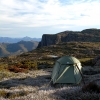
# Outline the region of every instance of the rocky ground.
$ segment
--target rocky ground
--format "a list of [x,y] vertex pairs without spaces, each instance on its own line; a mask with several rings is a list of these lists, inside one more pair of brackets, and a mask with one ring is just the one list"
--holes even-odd
[[[56,87],[52,86],[48,83],[50,83],[52,69],[46,69],[36,70],[30,71],[26,73],[14,73],[4,72],[0,72],[0,76],[3,76],[0,79],[0,100],[100,100],[100,68],[95,68],[95,69],[91,67],[85,67],[83,68],[84,74],[84,80],[86,84],[84,87],[82,83],[78,85],[69,85],[63,86],[65,85],[59,85]],[[91,85],[88,86],[89,82],[95,81],[94,80],[96,81]],[[95,89],[92,88],[96,87],[95,88]]]

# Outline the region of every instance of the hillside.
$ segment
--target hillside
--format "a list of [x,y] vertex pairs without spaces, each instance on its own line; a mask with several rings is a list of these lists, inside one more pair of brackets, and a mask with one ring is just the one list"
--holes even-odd
[[30,58],[30,56],[35,54],[36,56],[36,53],[39,57],[49,55],[55,55],[59,57],[66,55],[70,55],[74,56],[78,58],[88,58],[86,57],[92,58],[99,55],[100,53],[100,42],[95,42],[97,43],[93,42],[63,42],[55,45],[45,46],[41,48],[38,48],[30,52],[24,53],[21,55],[19,56],[22,57],[25,55],[27,55],[27,57],[29,56]]
[[27,52],[32,50],[36,48],[38,44],[38,42],[34,41],[21,41],[17,43],[0,43],[0,57],[3,57],[13,55],[18,55],[24,52]]
[[78,31],[66,31],[55,34],[44,34],[42,37],[42,39],[38,46],[38,49],[40,47],[52,45],[61,43],[62,42],[70,42],[74,41],[79,42],[100,42],[100,29],[84,29],[86,30]]
[[[0,99],[3,100],[49,100],[79,100],[77,99],[84,100],[99,100],[100,98],[100,68],[92,67],[91,66],[90,68],[91,62],[89,66],[85,65],[83,65],[83,62],[80,60],[82,59],[87,59],[85,58],[91,59],[100,54],[99,45],[100,47],[100,42],[64,42],[66,43],[61,43],[54,45],[47,46],[30,51],[17,56],[12,56],[0,58]],[[50,84],[51,79],[52,69],[56,60],[57,59],[64,55],[71,55],[76,57],[82,62],[83,67],[83,73],[85,84],[84,86],[83,83],[82,81],[80,84],[60,84],[54,85]],[[59,57],[55,59],[51,56],[47,56],[49,55],[55,55]]]
[[[73,56],[81,60],[81,62],[84,62],[91,59],[97,57],[95,56],[99,56],[100,52],[100,42],[95,42],[97,43],[93,42],[64,42],[66,43],[61,43],[54,45],[47,46],[40,48],[35,49],[29,52],[22,53],[21,55],[16,56],[12,57],[14,56],[9,57],[11,56],[5,58],[1,58],[0,61],[4,63],[7,63],[9,66],[9,63],[13,65],[14,63],[15,62],[23,64],[21,65],[25,64],[26,67],[31,66],[35,67],[33,66],[42,67],[37,65],[41,64],[39,65],[43,64],[44,66],[46,63],[49,67],[53,67],[53,65],[55,62],[55,60],[62,56],[66,55]],[[53,58],[53,56],[57,56],[57,58]]]

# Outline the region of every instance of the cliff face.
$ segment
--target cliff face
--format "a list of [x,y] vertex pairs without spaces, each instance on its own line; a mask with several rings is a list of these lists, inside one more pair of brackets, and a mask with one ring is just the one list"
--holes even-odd
[[79,31],[66,31],[56,34],[44,34],[42,37],[42,39],[38,46],[38,49],[40,47],[47,46],[60,43],[63,42],[69,42],[73,41],[80,42],[99,42],[100,40],[100,29],[85,29],[87,30]]

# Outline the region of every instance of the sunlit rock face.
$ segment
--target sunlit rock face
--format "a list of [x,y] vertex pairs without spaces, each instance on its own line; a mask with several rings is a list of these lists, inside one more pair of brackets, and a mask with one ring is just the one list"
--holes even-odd
[[73,41],[80,42],[99,42],[100,40],[100,29],[84,29],[86,30],[78,31],[66,31],[55,34],[44,34],[42,37],[42,39],[38,46],[38,49],[40,47],[52,45],[57,44],[63,42],[69,42]]

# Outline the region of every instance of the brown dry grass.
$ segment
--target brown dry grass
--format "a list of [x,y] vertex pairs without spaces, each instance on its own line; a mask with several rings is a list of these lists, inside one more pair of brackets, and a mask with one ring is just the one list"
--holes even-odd
[[[10,74],[9,78],[8,76],[3,77],[0,81],[0,100],[99,100],[100,98],[100,93],[94,92],[85,91],[85,92],[82,90],[83,84],[75,85],[68,85],[68,84],[64,86],[53,87],[49,85],[48,87],[48,85],[50,81],[52,69],[50,68],[51,69],[46,69],[36,70],[30,71],[26,73],[12,73],[6,72],[6,74]],[[92,81],[99,78],[100,77],[100,73],[92,74],[94,75],[88,75],[86,72],[84,76],[85,80],[86,84],[87,84]],[[90,67],[84,67],[84,70],[90,71]],[[100,84],[100,81],[97,81],[96,84],[99,88]]]

